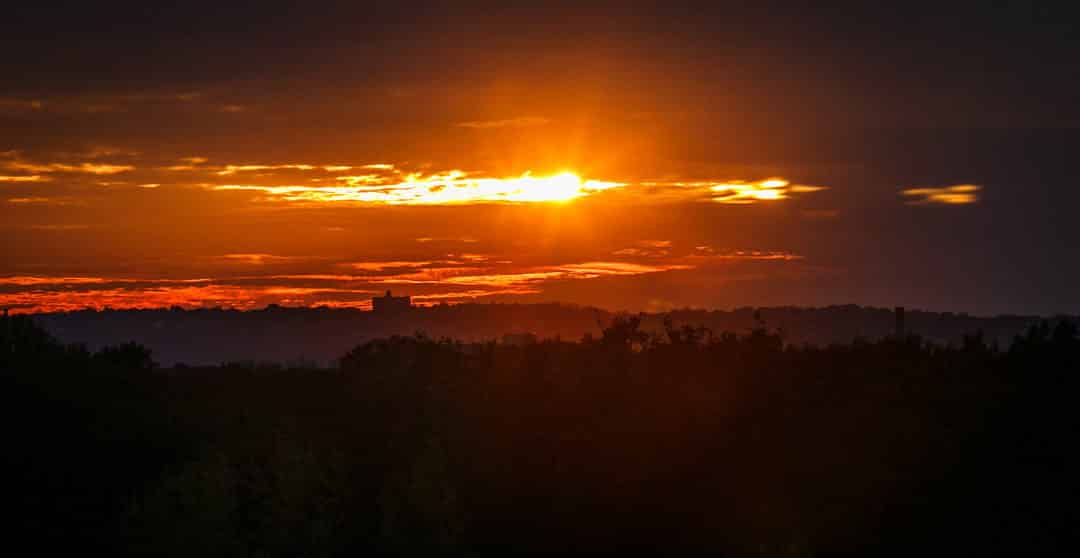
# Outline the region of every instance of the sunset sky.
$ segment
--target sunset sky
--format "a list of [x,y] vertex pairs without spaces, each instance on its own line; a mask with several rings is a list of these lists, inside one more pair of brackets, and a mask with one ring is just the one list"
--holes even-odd
[[245,7],[193,2],[178,6],[39,3],[4,12],[0,34],[0,305],[24,311],[167,306],[259,308],[269,304],[367,307],[371,295],[390,289],[422,303],[563,301],[626,310],[852,303],[990,314],[1080,312],[1080,160],[1080,68],[1077,29],[1063,11],[1017,3],[1010,8],[906,6],[889,10],[784,7],[766,2],[752,10],[670,2],[527,3],[342,3],[318,8],[309,3],[248,3]]

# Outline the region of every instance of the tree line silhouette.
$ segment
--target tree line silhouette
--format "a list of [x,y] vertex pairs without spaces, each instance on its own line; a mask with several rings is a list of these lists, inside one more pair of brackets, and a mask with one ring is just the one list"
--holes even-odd
[[[598,323],[609,324],[616,314],[602,309],[559,303],[471,303],[417,308],[402,312],[377,313],[347,308],[269,306],[263,309],[246,311],[219,308],[179,309],[85,310],[35,315],[35,321],[64,343],[85,343],[94,350],[132,340],[152,349],[156,361],[170,367],[178,363],[200,365],[251,359],[280,362],[303,358],[327,366],[362,340],[410,334],[419,330],[437,338],[448,337],[467,342],[498,338],[505,334],[529,332],[545,338],[579,339],[587,333],[600,335]],[[641,315],[641,330],[663,334],[665,319],[681,324],[700,324],[714,331],[745,331],[758,325],[755,315],[762,315],[774,329],[783,331],[786,343],[823,345],[847,342],[857,337],[878,339],[895,332],[894,309],[852,305],[820,307],[746,307],[727,310],[682,309]],[[1008,345],[1013,337],[1044,319],[1037,316],[981,316],[907,309],[905,326],[929,340],[941,343],[960,343],[964,335],[982,329],[988,344]],[[1063,320],[1077,321],[1078,317],[1060,316],[1047,319],[1052,326]]]
[[352,349],[332,368],[234,363],[203,367],[159,367],[140,344],[124,344],[90,352],[84,346],[60,344],[25,315],[2,318],[0,356],[4,441],[2,480],[11,543],[32,542],[35,548],[155,555],[267,556],[551,554],[622,550],[657,554],[790,555],[1034,552],[1065,552],[1076,523],[1074,438],[1078,427],[1074,401],[1080,364],[1078,329],[1067,321],[1037,324],[1002,349],[976,333],[951,346],[932,343],[913,335],[822,346],[789,344],[763,324],[743,333],[716,333],[703,326],[665,322],[661,331],[645,330],[638,316],[618,315],[599,332],[575,342],[548,340],[522,346],[463,342],[419,334],[370,340]]

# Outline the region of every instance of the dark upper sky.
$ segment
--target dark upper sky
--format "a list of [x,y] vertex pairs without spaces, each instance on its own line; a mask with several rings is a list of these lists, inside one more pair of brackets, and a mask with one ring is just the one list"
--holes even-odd
[[417,295],[425,302],[476,300],[565,300],[626,309],[850,302],[983,312],[1080,312],[1076,170],[1080,88],[1076,26],[1066,10],[1046,4],[808,5],[645,2],[443,3],[191,3],[173,6],[44,2],[7,9],[0,21],[0,179],[0,304],[30,309],[166,304],[255,306],[267,303],[352,305],[387,287]]

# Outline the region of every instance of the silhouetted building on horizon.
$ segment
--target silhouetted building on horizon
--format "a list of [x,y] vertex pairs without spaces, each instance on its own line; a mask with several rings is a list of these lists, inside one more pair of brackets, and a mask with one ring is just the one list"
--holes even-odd
[[401,313],[411,308],[411,296],[393,296],[391,291],[387,290],[384,297],[372,297],[372,308],[375,313],[385,315]]
[[897,306],[894,311],[895,315],[895,336],[898,338],[902,338],[906,335],[905,324],[905,308],[902,306]]

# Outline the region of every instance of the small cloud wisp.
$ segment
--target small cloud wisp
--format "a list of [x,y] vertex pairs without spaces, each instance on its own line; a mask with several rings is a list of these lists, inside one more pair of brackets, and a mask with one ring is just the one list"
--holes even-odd
[[901,191],[901,195],[909,198],[906,204],[911,205],[964,205],[978,202],[981,186],[970,184],[961,184],[942,187],[927,187],[906,189]]

